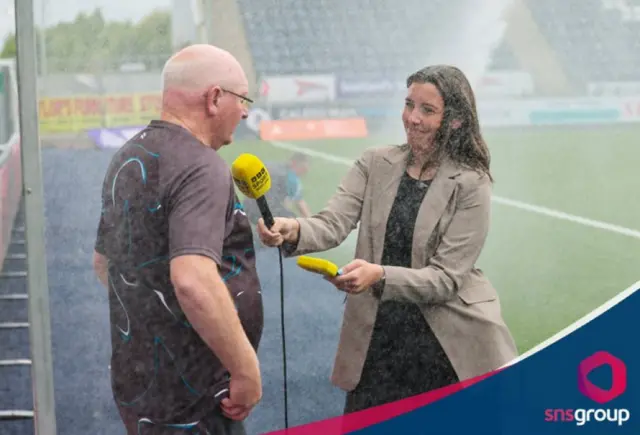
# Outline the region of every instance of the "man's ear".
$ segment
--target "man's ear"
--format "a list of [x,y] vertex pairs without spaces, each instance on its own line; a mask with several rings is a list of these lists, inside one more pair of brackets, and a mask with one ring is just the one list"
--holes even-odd
[[460,128],[462,125],[462,121],[458,119],[453,119],[451,122],[451,128],[456,129]]
[[206,110],[208,114],[213,115],[218,111],[220,100],[222,96],[222,90],[217,86],[209,88],[206,95]]

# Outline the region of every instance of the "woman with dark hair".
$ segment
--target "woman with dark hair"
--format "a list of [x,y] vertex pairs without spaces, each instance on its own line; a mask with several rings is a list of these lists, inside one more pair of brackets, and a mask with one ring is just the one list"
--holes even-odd
[[499,298],[495,289],[475,264],[482,251],[489,228],[492,179],[490,171],[490,153],[481,135],[473,92],[464,74],[453,66],[438,65],[425,68],[411,75],[407,81],[408,90],[402,115],[407,141],[404,145],[369,149],[353,165],[324,210],[308,218],[276,218],[274,226],[268,230],[260,220],[257,230],[263,243],[270,246],[283,245],[285,255],[292,256],[323,251],[337,247],[360,222],[355,259],[343,267],[341,275],[331,280],[337,288],[347,293],[342,329],[332,377],[333,383],[348,392],[345,412],[352,412],[391,402],[436,389],[498,369],[517,357],[516,345],[502,317]]

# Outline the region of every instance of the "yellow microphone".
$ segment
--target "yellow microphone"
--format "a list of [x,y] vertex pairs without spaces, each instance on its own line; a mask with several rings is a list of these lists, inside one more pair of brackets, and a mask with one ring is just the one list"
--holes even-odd
[[274,220],[264,195],[268,192],[271,186],[270,176],[268,170],[257,156],[245,153],[236,158],[231,167],[232,176],[236,185],[243,194],[248,197],[256,200],[260,211],[266,225],[269,229],[273,226]]
[[337,265],[327,260],[309,256],[303,255],[298,258],[297,263],[298,266],[308,271],[319,274],[329,277],[335,277],[341,274]]

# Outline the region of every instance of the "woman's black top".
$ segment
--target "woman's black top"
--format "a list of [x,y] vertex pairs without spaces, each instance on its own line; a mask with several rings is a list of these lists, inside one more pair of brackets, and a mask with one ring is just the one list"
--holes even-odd
[[[408,301],[384,301],[379,306],[375,325],[360,383],[356,389],[348,394],[345,412],[353,412],[419,394],[457,382],[458,378],[442,348],[427,323],[418,305]],[[387,222],[384,247],[381,264],[410,268],[411,264],[414,227],[418,211],[429,187],[428,183],[413,179],[405,172],[400,184]]]

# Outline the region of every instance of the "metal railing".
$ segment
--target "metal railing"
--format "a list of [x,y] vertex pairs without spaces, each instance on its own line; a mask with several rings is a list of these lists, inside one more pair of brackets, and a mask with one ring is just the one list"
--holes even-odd
[[[0,365],[0,369],[15,366],[25,366],[30,368],[32,385],[33,409],[9,409],[0,411],[0,420],[33,419],[34,432],[40,435],[56,435],[56,426],[51,345],[51,327],[44,238],[44,207],[38,119],[37,71],[33,0],[15,0],[17,70],[9,60],[11,70],[9,86],[5,86],[5,92],[11,94],[7,114],[12,115],[14,130],[13,142],[3,148],[0,157],[0,173],[4,174],[0,182],[4,181],[9,188],[7,197],[2,198],[3,238],[0,242],[4,262],[0,280],[21,279],[26,281],[27,293],[6,294],[0,303],[25,299],[28,304],[28,318],[0,323],[2,329],[28,329],[30,358],[15,358],[4,360]],[[24,204],[24,226],[12,227],[19,203]],[[6,264],[9,259],[20,260],[16,268],[10,271]],[[25,252],[16,252],[10,249],[17,246]],[[9,216],[6,216],[5,201],[9,206]],[[12,240],[9,246],[3,241]]]

